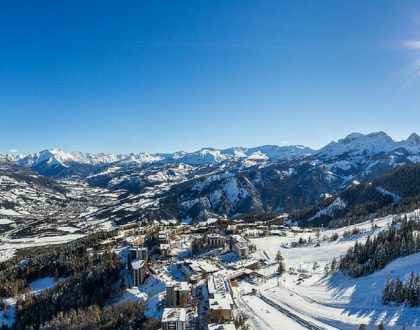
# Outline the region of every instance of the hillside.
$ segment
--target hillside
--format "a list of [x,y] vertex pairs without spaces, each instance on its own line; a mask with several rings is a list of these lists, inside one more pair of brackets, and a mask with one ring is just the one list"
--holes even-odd
[[387,172],[383,175],[371,180],[355,184],[349,187],[335,196],[330,197],[318,204],[313,206],[290,214],[289,221],[293,222],[297,221],[300,225],[311,226],[348,225],[379,214],[399,213],[405,210],[417,208],[420,198],[420,164],[412,164],[398,167]]
[[[110,216],[118,223],[141,220],[175,220],[190,223],[217,217],[236,217],[249,214],[290,212],[316,206],[306,210],[297,217],[301,221],[308,221],[312,216],[311,225],[322,224],[346,215],[346,210],[340,200],[333,197],[342,193],[355,217],[365,216],[387,206],[395,196],[387,193],[390,184],[397,185],[386,178],[375,188],[369,186],[367,182],[383,175],[389,170],[407,164],[416,164],[420,159],[420,138],[414,133],[404,141],[396,142],[382,132],[367,134],[353,133],[316,151],[302,146],[279,146],[269,145],[251,148],[236,147],[225,149],[204,148],[194,152],[116,155],[65,152],[53,149],[16,158],[14,164],[37,172],[39,178],[46,177],[61,181],[70,181],[109,191],[118,195],[117,207],[106,207],[91,215],[102,220]],[[370,199],[370,203],[356,210],[354,206]],[[398,190],[394,193],[407,201],[408,196]],[[408,177],[406,173],[400,173],[401,177]],[[321,211],[324,206],[332,209]],[[413,191],[405,193],[413,197]],[[406,179],[409,184],[412,179]]]

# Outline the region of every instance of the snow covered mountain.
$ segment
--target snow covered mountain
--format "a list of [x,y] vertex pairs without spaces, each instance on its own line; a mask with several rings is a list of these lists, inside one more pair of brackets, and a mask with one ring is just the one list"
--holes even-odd
[[375,179],[351,185],[344,190],[340,192],[335,196],[325,196],[326,198],[319,203],[308,208],[292,212],[289,216],[291,222],[297,222],[301,225],[307,226],[332,225],[339,226],[346,225],[350,222],[357,222],[373,214],[385,215],[393,208],[392,203],[399,203],[398,207],[401,211],[405,208],[411,209],[417,205],[420,197],[420,163],[406,165],[400,166]]
[[63,186],[54,180],[40,175],[29,169],[21,167],[14,162],[4,157],[0,157],[0,219],[4,219],[0,224],[0,233],[9,229],[24,218],[36,219],[39,213],[45,214],[51,205],[58,205],[66,199],[66,193],[69,191]]
[[118,204],[118,193],[112,193],[104,189],[93,188],[82,182],[76,181],[60,181],[41,175],[28,168],[22,166],[7,157],[0,156],[0,232],[1,236],[0,253],[0,262],[7,258],[15,252],[16,242],[26,237],[26,246],[47,244],[57,244],[80,237],[80,232],[86,230],[90,227],[97,229],[102,222],[109,222],[109,215],[103,218],[98,217],[90,218],[90,213],[96,211],[102,207],[107,207]]
[[28,167],[43,175],[51,177],[66,177],[74,175],[84,175],[99,168],[102,168],[106,165],[117,161],[123,158],[125,156],[106,154],[94,154],[78,152],[64,152],[58,149],[49,149],[34,154],[30,154],[18,160],[18,163],[23,166]]
[[276,145],[264,145],[259,147],[249,148],[231,148],[222,150],[222,153],[232,155],[238,158],[259,158],[260,155],[267,158],[267,159],[274,160],[289,159],[295,157],[311,154],[313,151],[312,149],[304,146],[298,145],[285,146],[281,147]]
[[356,156],[373,156],[381,153],[385,153],[397,150],[401,148],[412,154],[418,154],[420,151],[420,138],[417,134],[413,133],[405,140],[398,142],[395,141],[384,132],[376,132],[368,134],[353,133],[342,139],[337,142],[332,142],[318,151],[317,156],[324,158],[333,158],[344,154],[355,157]]
[[[22,262],[27,254],[44,251],[40,246],[65,243],[93,233],[93,243],[120,233],[122,228],[101,232],[129,222],[190,223],[213,223],[215,217],[237,218],[245,222],[270,220],[267,224],[281,224],[287,219],[288,223],[312,227],[324,226],[322,230],[308,229],[300,233],[293,229],[273,230],[277,235],[249,238],[256,248],[251,257],[266,263],[261,269],[267,281],[241,281],[233,288],[240,309],[251,311],[250,324],[256,328],[278,329],[278,324],[291,324],[293,328],[326,328],[349,329],[358,328],[360,323],[373,325],[384,320],[395,327],[417,324],[418,308],[382,304],[382,289],[387,279],[408,278],[411,271],[419,270],[419,253],[389,260],[389,264],[365,276],[353,278],[332,270],[334,264],[356,244],[361,244],[391,228],[400,228],[404,216],[419,216],[420,176],[420,138],[414,133],[405,141],[395,142],[384,133],[361,134],[354,133],[317,151],[298,146],[285,147],[265,146],[254,148],[233,148],[222,150],[207,148],[191,153],[158,154],[102,155],[63,152],[55,149],[23,157],[0,156],[0,261],[10,260],[20,267],[27,264],[32,270],[37,264]],[[280,250],[289,271],[284,273],[279,285],[276,258]],[[165,280],[171,270],[163,262],[157,276]],[[46,265],[54,264],[49,257],[58,250],[47,248],[48,254],[41,255]],[[175,243],[184,252],[185,236]],[[253,236],[257,229],[236,229]],[[156,305],[155,296],[151,296],[147,303]],[[153,279],[153,286],[165,288]],[[277,323],[265,321],[267,315]],[[85,250],[85,245],[78,245],[77,250]],[[223,263],[222,258],[218,258],[217,264]],[[22,259],[11,260],[14,255]]]
[[136,165],[143,167],[155,165],[182,163],[190,165],[203,165],[217,164],[226,161],[246,160],[261,161],[288,159],[312,153],[312,149],[301,146],[272,146],[264,146],[252,148],[232,148],[224,150],[220,150],[212,148],[204,148],[194,152],[189,153],[185,152],[178,152],[170,154],[158,153],[153,154],[143,153],[124,155],[100,154],[96,154],[77,152],[65,152],[58,149],[54,149],[46,150],[17,159],[18,163],[23,166],[28,167],[41,174],[52,177],[59,178],[64,178],[76,175],[82,177],[99,171],[110,165],[122,167]]
[[91,154],[75,152],[68,153],[55,149],[44,151],[15,160],[19,164],[45,176],[60,179],[72,178],[86,183],[90,186],[121,193],[118,210],[109,208],[102,214],[113,214],[116,220],[127,221],[131,219],[176,219],[186,221],[197,221],[220,215],[230,217],[246,213],[259,212],[287,212],[307,207],[323,201],[326,196],[335,195],[357,182],[375,178],[400,165],[420,162],[420,137],[414,133],[406,140],[397,142],[382,132],[368,134],[352,133],[343,139],[331,143],[317,151],[301,146],[279,146],[269,145],[252,148],[236,147],[222,150],[211,148],[204,148],[194,152],[178,152],[171,154],[158,153],[154,154],[143,153],[124,155]]
[[420,162],[420,139],[418,135],[414,133],[409,136],[407,140],[396,142],[384,132],[378,132],[367,134],[353,133],[342,139],[337,142],[332,142],[313,154],[313,159],[316,163],[335,174],[345,178],[347,185],[354,180],[361,180],[374,178],[375,176],[380,175],[389,169],[403,164]]

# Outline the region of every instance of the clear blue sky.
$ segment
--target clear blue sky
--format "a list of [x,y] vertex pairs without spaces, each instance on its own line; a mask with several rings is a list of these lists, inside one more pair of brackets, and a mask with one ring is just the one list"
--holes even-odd
[[215,0],[175,1],[21,1],[0,1],[0,152],[17,149],[24,153],[52,147],[93,152],[121,152],[193,150],[206,146],[221,147],[288,143],[303,144],[316,148],[353,131],[367,132],[383,130],[399,141],[415,131],[420,134],[420,9],[419,1],[346,1],[342,0],[274,1]]

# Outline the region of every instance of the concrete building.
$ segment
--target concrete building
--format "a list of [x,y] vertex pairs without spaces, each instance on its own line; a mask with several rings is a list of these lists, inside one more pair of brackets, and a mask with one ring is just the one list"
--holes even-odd
[[191,262],[181,262],[177,264],[177,267],[180,268],[183,273],[188,279],[191,282],[198,282],[201,278],[201,273],[199,273],[196,269],[196,268],[191,266]]
[[169,234],[168,231],[164,230],[163,230],[159,232],[158,237],[159,244],[169,244],[170,242],[169,238]]
[[213,323],[208,325],[208,330],[236,330],[236,326],[232,323],[216,324]]
[[225,248],[226,240],[227,239],[223,236],[219,234],[208,234],[207,237],[207,244],[210,249],[219,248]]
[[231,297],[230,296],[228,300],[228,296],[224,294],[222,295],[217,294],[215,298],[209,298],[209,321],[214,322],[225,322],[232,319],[232,305],[230,302]]
[[133,236],[129,236],[125,238],[125,243],[129,246],[130,246],[134,247],[142,245],[145,243],[146,237],[145,235],[135,235]]
[[249,255],[249,249],[248,245],[241,243],[235,243],[233,246],[233,251],[237,254],[239,258],[244,259],[242,258],[247,258]]
[[188,307],[190,288],[187,282],[173,282],[166,285],[166,302],[168,307]]
[[209,296],[209,321],[219,323],[228,321],[232,319],[233,298],[232,297],[228,285],[223,276],[218,276],[210,276],[207,283]]
[[134,286],[139,286],[144,283],[145,277],[146,279],[147,271],[146,262],[143,260],[135,260],[131,262],[131,267],[130,265],[131,270],[132,278]]
[[233,235],[231,236],[232,240],[232,244],[231,242],[232,249],[238,256],[238,257],[242,259],[244,258],[248,258],[249,254],[249,243],[246,239],[239,235]]
[[177,265],[188,279],[191,282],[197,282],[202,278],[206,276],[216,272],[220,270],[218,267],[210,263],[205,260],[199,260],[193,259],[195,260],[186,260],[182,262]]
[[165,308],[163,312],[162,318],[161,322],[162,330],[186,330],[186,322],[187,314],[185,309],[183,308]]
[[160,254],[163,256],[170,256],[171,254],[171,249],[170,244],[160,244],[159,251],[160,249]]
[[142,260],[148,261],[148,248],[146,247],[142,247],[138,248],[138,257],[141,261]]
[[135,248],[131,248],[129,251],[129,256],[130,260],[134,260],[138,259],[139,260],[143,260],[147,261],[148,259],[148,251],[147,247],[137,247]]

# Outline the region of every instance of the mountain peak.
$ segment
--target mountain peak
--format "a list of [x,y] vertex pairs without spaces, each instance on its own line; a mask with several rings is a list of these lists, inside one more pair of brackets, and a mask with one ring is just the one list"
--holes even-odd
[[365,154],[372,155],[384,152],[388,152],[397,148],[397,143],[389,136],[383,132],[376,132],[365,134],[355,132],[350,134],[346,137],[335,142],[332,142],[318,151],[318,155],[325,157],[335,157],[342,154],[350,152],[354,154]]
[[407,139],[400,142],[399,141],[399,146],[403,147],[404,148],[413,154],[420,153],[420,136],[415,133],[412,133]]
[[343,139],[340,139],[339,142],[341,141],[345,142],[343,141],[350,141],[366,136],[363,134],[358,132],[354,132],[349,134]]
[[338,143],[347,143],[355,140],[359,140],[364,139],[364,140],[371,139],[381,139],[386,140],[393,143],[393,139],[383,131],[378,131],[380,132],[374,132],[367,134],[363,134],[358,132],[354,132],[348,135],[343,139],[338,140]]
[[413,144],[419,144],[420,142],[420,136],[417,134],[413,132],[405,141],[406,143]]

